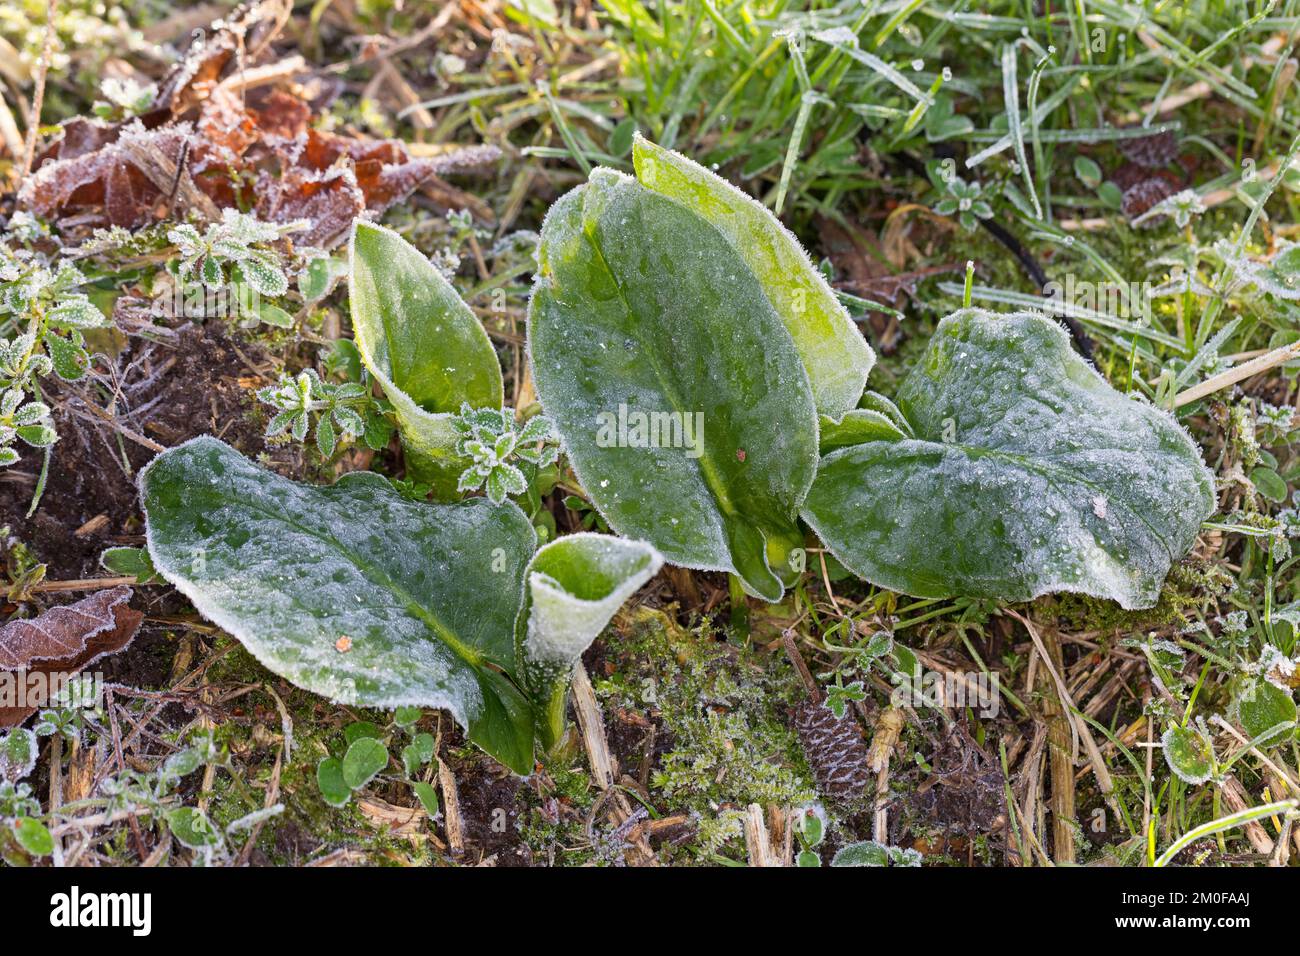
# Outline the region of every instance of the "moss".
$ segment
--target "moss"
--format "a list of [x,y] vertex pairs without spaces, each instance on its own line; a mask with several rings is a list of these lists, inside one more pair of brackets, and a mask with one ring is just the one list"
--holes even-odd
[[798,744],[783,715],[795,684],[784,663],[775,668],[750,647],[718,642],[713,626],[706,622],[692,631],[683,630],[661,611],[641,607],[625,616],[619,642],[610,648],[614,675],[596,681],[597,694],[609,705],[652,714],[669,742],[649,780],[655,800],[693,817],[698,837],[686,848],[690,855],[706,859],[718,853],[742,854],[743,844],[737,811],[750,803],[791,807],[814,799]]

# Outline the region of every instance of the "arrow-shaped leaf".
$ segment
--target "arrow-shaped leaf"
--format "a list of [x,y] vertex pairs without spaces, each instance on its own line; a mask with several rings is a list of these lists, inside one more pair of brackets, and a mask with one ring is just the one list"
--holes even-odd
[[514,670],[514,630],[525,567],[535,547],[535,531],[514,504],[493,505],[481,498],[454,505],[427,504],[402,497],[380,475],[353,472],[327,488],[302,485],[266,472],[217,439],[202,437],[160,454],[141,475],[141,496],[148,523],[149,549],[157,570],[191,600],[199,612],[238,638],[267,668],[300,686],[342,703],[389,708],[407,704],[446,708],[482,748],[521,774],[531,770],[533,739],[531,707],[501,670]]

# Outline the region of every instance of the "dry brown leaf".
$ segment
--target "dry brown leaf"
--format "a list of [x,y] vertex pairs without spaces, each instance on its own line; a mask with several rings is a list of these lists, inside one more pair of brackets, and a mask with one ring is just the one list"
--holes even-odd
[[233,71],[250,66],[285,26],[292,10],[292,0],[258,0],[236,8],[228,16],[213,22],[208,31],[202,31],[185,56],[161,83],[154,105],[155,110],[166,111],[178,118],[207,98],[218,82]]
[[[76,674],[103,657],[124,650],[134,638],[144,617],[143,613],[129,608],[131,589],[124,586],[97,592],[73,604],[51,608],[34,619],[19,619],[0,627],[0,671],[34,674]],[[39,708],[34,707],[0,707],[0,728],[17,726]]]

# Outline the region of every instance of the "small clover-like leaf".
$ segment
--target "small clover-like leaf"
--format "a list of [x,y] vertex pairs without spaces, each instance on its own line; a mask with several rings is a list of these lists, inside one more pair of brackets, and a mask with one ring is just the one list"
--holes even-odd
[[354,791],[365,786],[387,766],[389,759],[388,751],[382,742],[372,737],[363,737],[356,740],[348,747],[341,766],[343,781]]

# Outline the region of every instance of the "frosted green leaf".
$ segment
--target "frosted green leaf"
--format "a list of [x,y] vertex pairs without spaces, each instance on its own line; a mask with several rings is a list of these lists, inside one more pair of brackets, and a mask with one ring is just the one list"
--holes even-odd
[[1075,591],[1113,599],[1127,609],[1152,605],[1171,563],[1190,548],[1202,523],[1215,509],[1214,480],[1187,434],[1164,412],[1119,394],[1070,349],[1068,337],[1054,321],[1028,313],[1001,316],[965,308],[942,321],[921,363],[902,384],[897,401],[916,438],[869,442],[831,452],[822,461],[803,516],[843,564],[872,583],[919,597],[975,596],[1022,602],[1049,591]]
[[1213,776],[1215,764],[1213,751],[1208,740],[1195,728],[1175,726],[1165,732],[1162,738],[1162,744],[1167,763],[1172,771],[1185,782],[1192,785],[1204,784]]
[[1250,680],[1233,699],[1230,710],[1231,714],[1252,740],[1259,738],[1262,745],[1276,744],[1294,734],[1297,717],[1297,706],[1290,692],[1264,679]]
[[874,841],[865,841],[849,844],[840,848],[833,857],[831,867],[887,867],[890,863],[889,855],[887,846]]
[[319,762],[316,773],[318,787],[325,801],[332,806],[337,807],[345,806],[351,798],[351,789],[344,780],[342,761],[336,757],[326,757]]
[[54,849],[53,836],[41,821],[28,817],[21,817],[12,824],[14,836],[21,847],[33,856],[41,857],[51,855]]
[[357,220],[350,244],[350,302],[355,341],[363,363],[379,382],[396,413],[408,459],[417,478],[432,483],[442,496],[453,495],[457,478],[467,463],[454,454],[457,434],[449,421],[466,401],[472,408],[502,408],[503,386],[498,358],[479,320],[439,271],[416,249],[391,230]]
[[[661,147],[637,135],[634,142],[633,157],[637,178],[644,186],[679,203],[708,221],[727,239],[760,282],[769,301],[783,321],[805,366],[818,412],[836,422],[857,405],[876,356],[799,242],[766,207],[712,172],[678,153]],[[747,313],[736,312],[736,319],[747,320]]]
[[775,602],[792,576],[790,553],[803,543],[796,516],[816,469],[817,420],[812,392],[792,339],[749,266],[715,228],[690,210],[611,170],[597,169],[586,184],[554,204],[543,226],[538,275],[529,312],[529,340],[534,379],[543,405],[557,427],[580,481],[611,527],[626,537],[648,541],[671,562],[687,567],[735,572],[751,593]]
[[423,782],[414,782],[412,786],[413,791],[429,818],[435,820],[439,812],[439,800],[436,792],[430,784]]
[[171,834],[181,844],[190,849],[199,850],[213,848],[221,845],[223,841],[221,833],[202,810],[189,807],[181,807],[167,813],[166,821]]
[[648,544],[598,534],[578,533],[557,539],[539,549],[526,570],[527,591],[524,608],[528,613],[518,657],[529,666],[571,668],[590,645],[625,601],[660,569],[663,558]]
[[39,749],[36,735],[31,731],[17,726],[0,737],[0,784],[6,781],[15,782],[25,777],[34,769]]
[[901,440],[910,437],[897,423],[881,412],[870,409],[857,408],[849,411],[839,423],[823,416],[820,420],[820,449],[824,453],[840,448],[875,441],[886,441]]
[[446,708],[480,747],[521,774],[532,769],[532,713],[522,694],[494,666],[513,671],[515,620],[520,606],[524,568],[535,547],[535,534],[525,515],[512,503],[495,506],[480,498],[451,506],[409,501],[374,473],[353,473],[324,488],[300,485],[263,470],[217,439],[201,437],[157,456],[141,475],[141,496],[148,523],[148,546],[157,571],[189,598],[199,612],[239,639],[263,665],[299,686],[342,703],[387,708],[410,705]]

